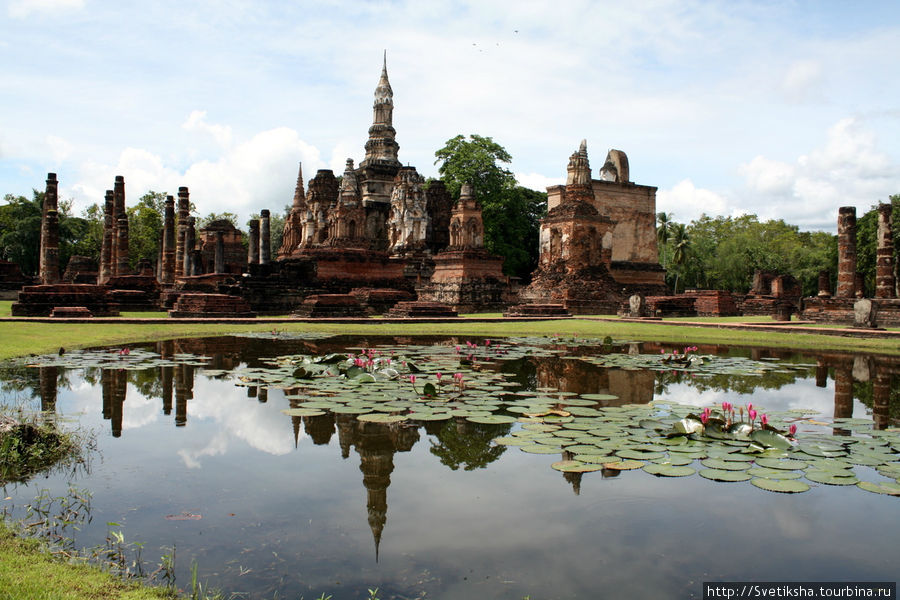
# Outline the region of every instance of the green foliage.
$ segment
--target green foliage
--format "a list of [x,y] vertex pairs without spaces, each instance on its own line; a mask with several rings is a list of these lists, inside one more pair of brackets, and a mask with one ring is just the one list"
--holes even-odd
[[440,462],[452,470],[457,470],[461,466],[467,471],[483,468],[498,459],[507,449],[503,446],[496,446],[491,443],[494,438],[508,434],[511,425],[484,425],[473,423],[457,423],[451,420],[440,431],[437,435],[438,442],[432,442],[431,453],[439,458]]
[[[781,220],[759,221],[755,215],[745,215],[738,217],[710,217],[705,215],[687,225],[668,222],[669,231],[660,247],[660,254],[670,259],[668,278],[674,280],[683,279],[685,287],[695,287],[705,289],[723,289],[745,294],[751,288],[754,272],[759,270],[790,274],[797,278],[802,286],[804,295],[816,295],[818,282],[818,273],[825,268],[836,272],[837,255],[836,236],[823,232],[801,232],[797,226],[789,225]],[[678,247],[686,242],[688,252],[678,252]]]
[[81,452],[77,436],[59,430],[53,422],[44,420],[41,415],[9,414],[9,410],[0,415],[0,486],[12,482],[24,482],[41,472],[48,470],[62,462],[79,459]]
[[36,275],[39,268],[39,253],[42,206],[44,193],[34,190],[32,200],[27,199],[23,196],[14,196],[8,193],[4,199],[6,204],[0,207],[0,258],[16,263],[25,275]]
[[150,190],[139,199],[136,205],[126,209],[129,221],[129,261],[132,268],[136,267],[138,261],[142,258],[146,258],[155,264],[157,262],[160,248],[166,194]]
[[546,211],[546,194],[518,186],[512,172],[500,165],[510,163],[512,158],[507,151],[490,137],[473,134],[467,137],[459,135],[447,141],[444,147],[435,152],[440,175],[452,196],[457,197],[463,184],[468,183],[472,185],[475,198],[482,206],[486,248],[490,253],[505,257],[504,272],[510,275],[527,278],[537,264],[539,249],[538,245],[539,221]]
[[[863,216],[857,219],[857,271],[863,275],[865,296],[870,297],[874,296],[876,264],[878,216],[878,206],[874,205]],[[892,214],[891,219],[892,223],[895,263],[895,277],[897,272],[896,265],[897,256],[900,255],[900,194],[890,196],[889,201],[892,206]]]

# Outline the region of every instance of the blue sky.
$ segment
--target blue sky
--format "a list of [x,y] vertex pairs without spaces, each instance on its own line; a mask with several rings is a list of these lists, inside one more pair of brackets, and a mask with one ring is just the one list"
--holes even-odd
[[474,133],[493,137],[514,156],[510,167],[522,184],[539,189],[564,181],[567,158],[586,137],[595,175],[611,147],[627,152],[634,182],[658,187],[657,206],[684,223],[701,215],[756,213],[762,218],[782,218],[805,229],[834,230],[838,206],[855,205],[860,212],[900,191],[900,2],[736,2],[652,1],[633,3],[567,0],[563,2],[321,1],[314,2],[190,1],[7,0],[0,13],[0,193],[29,194],[51,170],[59,174],[62,198],[73,198],[77,211],[101,199],[117,175],[124,175],[129,200],[149,190],[173,192],[187,184],[200,214],[230,210],[244,219],[263,208],[280,210],[291,201],[299,161],[308,180],[320,167],[342,172],[345,158],[362,159],[383,52],[387,50],[401,160],[435,177],[434,152],[454,135]]

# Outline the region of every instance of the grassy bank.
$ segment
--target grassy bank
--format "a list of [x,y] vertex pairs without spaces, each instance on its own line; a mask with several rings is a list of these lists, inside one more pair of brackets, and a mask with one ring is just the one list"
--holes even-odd
[[252,331],[304,331],[367,335],[443,335],[499,337],[532,335],[545,336],[558,335],[597,338],[609,336],[617,340],[650,341],[677,344],[714,344],[803,349],[857,351],[900,355],[900,345],[896,339],[860,338],[798,332],[778,332],[667,325],[652,322],[636,323],[608,320],[569,319],[550,321],[518,322],[474,322],[467,319],[443,323],[390,323],[374,320],[370,323],[339,324],[335,323],[300,323],[287,320],[276,325],[264,323],[253,324],[181,323],[166,319],[150,323],[62,323],[0,322],[0,359],[23,355],[55,352],[61,347],[69,349],[186,337],[210,336]]
[[17,536],[6,523],[0,522],[0,600],[159,600],[167,598],[171,600],[173,596],[160,589],[125,583],[94,566],[68,563],[57,560],[35,540]]

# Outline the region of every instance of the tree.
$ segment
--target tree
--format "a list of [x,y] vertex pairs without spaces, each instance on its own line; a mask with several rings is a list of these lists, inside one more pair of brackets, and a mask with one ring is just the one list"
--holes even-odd
[[666,252],[672,228],[674,224],[669,214],[664,212],[659,212],[657,215],[657,228],[656,232],[658,244],[658,252],[660,264],[665,268],[667,264],[667,260]]
[[451,195],[457,198],[463,184],[468,183],[472,185],[474,197],[482,205],[485,236],[485,247],[489,252],[504,257],[504,273],[526,279],[537,264],[539,252],[538,242],[539,230],[539,220],[546,212],[546,194],[518,186],[512,172],[500,165],[511,162],[512,158],[506,150],[491,138],[473,134],[467,137],[459,135],[447,141],[444,147],[435,152],[440,175]]
[[135,205],[126,209],[129,222],[129,260],[131,267],[135,268],[140,259],[146,258],[154,263],[158,260],[165,207],[166,194],[149,190],[138,201]]
[[687,260],[690,249],[690,237],[684,224],[675,224],[673,228],[672,237],[672,264],[677,268],[674,288],[674,292],[677,294],[679,276],[682,267]]
[[39,255],[42,208],[44,193],[33,189],[33,196],[30,200],[23,196],[15,196],[9,193],[4,197],[5,205],[0,208],[0,257],[17,264],[25,275],[36,275],[39,269]]

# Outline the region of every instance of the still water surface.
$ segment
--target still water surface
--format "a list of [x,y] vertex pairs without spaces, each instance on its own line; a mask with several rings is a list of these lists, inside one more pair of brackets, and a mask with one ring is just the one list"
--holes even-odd
[[[481,425],[458,419],[417,424],[359,423],[351,414],[292,418],[281,411],[293,405],[282,388],[235,385],[237,379],[217,372],[259,366],[266,357],[298,353],[317,354],[405,341],[389,338],[305,340],[229,338],[160,342],[146,347],[165,355],[188,353],[209,357],[204,364],[129,370],[40,368],[3,387],[3,402],[52,410],[96,431],[99,450],[89,470],[72,477],[61,472],[6,488],[4,507],[16,515],[42,488],[63,495],[69,482],[92,493],[92,522],[78,533],[78,546],[101,545],[112,521],[128,540],[143,543],[143,558],[151,570],[175,546],[177,584],[187,586],[191,562],[198,563],[200,579],[243,598],[317,598],[323,592],[337,598],[368,598],[368,588],[379,588],[379,598],[702,598],[702,581],[896,581],[900,559],[900,498],[865,492],[858,488],[815,485],[805,494],[773,494],[745,483],[721,483],[697,477],[659,478],[639,470],[619,473],[560,473],[549,466],[561,456],[531,454],[492,444],[492,438],[519,430],[520,425]],[[496,364],[520,390],[549,388],[581,394],[608,393],[619,397],[611,405],[667,401],[703,405],[752,402],[769,410],[812,409],[821,417],[872,418],[877,430],[896,425],[900,365],[889,360],[838,354],[814,356],[754,351],[754,358],[771,358],[808,366],[769,376],[692,377],[673,372],[607,369],[561,356],[603,353],[603,349],[580,347]],[[750,356],[750,352],[709,347],[701,352]],[[885,479],[866,466],[854,470],[872,480]],[[645,344],[631,352],[659,353],[660,345]],[[881,378],[880,393],[872,394],[876,372]]]

